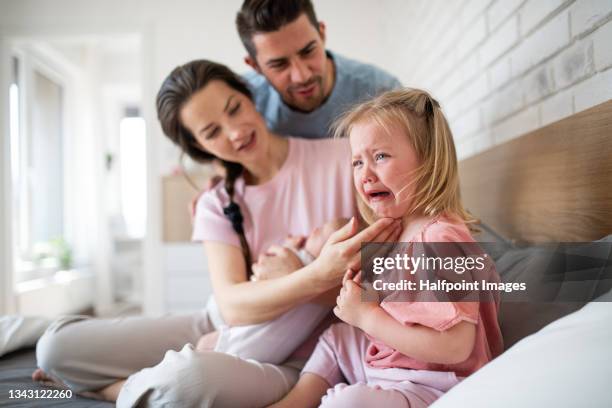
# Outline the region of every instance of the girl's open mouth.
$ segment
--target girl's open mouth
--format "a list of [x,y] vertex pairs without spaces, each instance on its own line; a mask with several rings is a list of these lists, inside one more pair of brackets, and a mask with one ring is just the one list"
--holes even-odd
[[371,191],[366,193],[369,201],[372,202],[382,201],[387,199],[391,197],[391,193],[387,191],[381,191],[383,190],[379,191]]

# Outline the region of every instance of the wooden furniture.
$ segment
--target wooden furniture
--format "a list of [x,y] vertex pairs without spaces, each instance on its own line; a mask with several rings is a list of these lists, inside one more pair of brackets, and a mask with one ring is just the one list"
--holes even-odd
[[189,213],[189,204],[199,193],[197,187],[202,190],[213,173],[202,170],[202,172],[185,174],[175,174],[162,177],[162,182],[163,242],[191,242],[192,225]]
[[538,243],[558,241],[591,241],[612,233],[612,100],[527,134],[462,161],[460,165],[461,191],[465,206],[474,215],[505,237],[519,242]]

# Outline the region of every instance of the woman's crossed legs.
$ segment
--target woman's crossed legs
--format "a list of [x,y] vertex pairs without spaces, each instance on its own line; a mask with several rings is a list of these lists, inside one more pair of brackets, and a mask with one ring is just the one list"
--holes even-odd
[[281,398],[293,385],[297,379],[298,370],[293,368],[260,363],[219,353],[196,353],[190,344],[195,344],[202,335],[214,330],[205,313],[155,318],[134,317],[115,319],[95,319],[84,317],[65,317],[54,322],[40,340],[37,346],[37,361],[42,370],[35,373],[36,380],[48,377],[65,384],[75,392],[90,395],[96,391],[100,397],[113,400],[119,393],[118,406],[155,405],[180,401],[181,406],[232,406],[234,401],[236,406],[264,406]]

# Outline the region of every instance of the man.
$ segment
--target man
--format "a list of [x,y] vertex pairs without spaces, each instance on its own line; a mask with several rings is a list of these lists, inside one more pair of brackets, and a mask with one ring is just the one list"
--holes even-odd
[[[254,71],[243,76],[251,88],[257,110],[263,115],[269,129],[278,134],[312,138],[330,137],[330,127],[339,115],[353,105],[384,92],[402,86],[397,79],[381,69],[374,66],[349,59],[325,49],[325,24],[318,21],[310,0],[245,0],[236,18],[236,24],[240,38],[248,53],[244,60]],[[216,163],[214,176],[207,182],[204,192],[221,180],[225,170]],[[188,204],[191,216],[195,216],[195,208],[201,193]]]
[[245,0],[236,18],[237,29],[248,54],[244,61],[255,70],[244,76],[251,88],[257,108],[265,118],[270,129],[280,134],[313,138],[329,137],[329,126],[348,107],[380,93],[402,86],[397,79],[379,68],[349,59],[325,50],[326,28],[324,23],[318,21],[310,0]]

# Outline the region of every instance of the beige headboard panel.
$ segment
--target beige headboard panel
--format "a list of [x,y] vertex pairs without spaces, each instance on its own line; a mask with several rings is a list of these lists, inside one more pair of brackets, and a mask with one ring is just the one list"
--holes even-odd
[[170,175],[162,177],[162,190],[163,242],[187,242],[191,240],[192,225],[189,213],[189,204],[199,193],[195,187],[201,189],[206,185],[208,179],[212,174],[210,170],[206,167],[202,166],[202,170],[196,173],[193,172],[187,175],[195,185],[193,187],[183,174]]
[[462,197],[467,208],[477,217],[507,238],[523,242],[539,243],[557,241],[584,241],[597,239],[612,233],[612,100],[552,124],[462,161],[460,167]]

